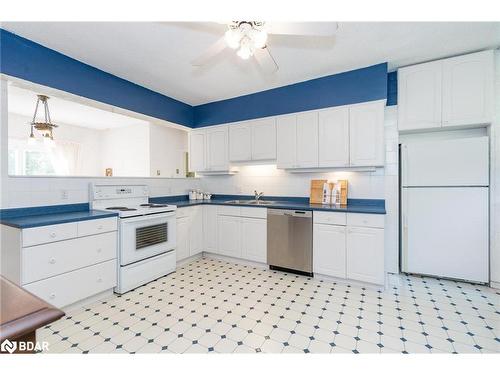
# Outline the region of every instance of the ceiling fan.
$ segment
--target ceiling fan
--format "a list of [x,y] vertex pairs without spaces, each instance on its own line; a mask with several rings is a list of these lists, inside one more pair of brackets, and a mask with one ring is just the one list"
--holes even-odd
[[279,68],[277,63],[270,51],[268,44],[268,35],[305,36],[333,37],[338,28],[338,23],[334,22],[304,22],[290,23],[251,21],[232,21],[223,24],[226,28],[225,34],[200,55],[199,57],[192,61],[192,66],[202,66],[212,58],[227,48],[237,50],[236,54],[244,60],[254,57],[265,73],[270,73],[276,72]]

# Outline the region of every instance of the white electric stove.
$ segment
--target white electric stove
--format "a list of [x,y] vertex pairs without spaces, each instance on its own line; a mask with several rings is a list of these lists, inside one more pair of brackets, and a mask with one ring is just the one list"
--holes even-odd
[[176,267],[176,205],[154,204],[149,203],[149,188],[145,185],[102,185],[92,184],[90,191],[90,203],[91,209],[102,210],[117,212],[119,216],[118,245],[118,282],[114,292],[121,294],[174,271]]

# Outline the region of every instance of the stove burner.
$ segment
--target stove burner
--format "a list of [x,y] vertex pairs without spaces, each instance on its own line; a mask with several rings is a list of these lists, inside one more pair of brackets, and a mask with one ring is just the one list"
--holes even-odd
[[132,208],[130,208],[122,206],[118,206],[114,207],[107,207],[106,209],[110,210],[127,211],[136,211],[136,209]]
[[142,204],[139,206],[144,207],[155,208],[166,207],[169,205],[165,204],[158,204],[152,203],[148,203],[146,204]]

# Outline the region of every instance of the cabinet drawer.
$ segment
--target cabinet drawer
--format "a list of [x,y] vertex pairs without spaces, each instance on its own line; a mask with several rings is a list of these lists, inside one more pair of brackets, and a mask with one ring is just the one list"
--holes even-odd
[[236,206],[224,206],[220,205],[222,206],[218,206],[217,214],[219,215],[230,216],[240,216],[241,212],[241,208]]
[[77,223],[78,233],[79,237],[83,236],[87,236],[97,234],[114,231],[118,230],[117,229],[117,217],[111,217],[107,218],[91,220],[82,221]]
[[24,247],[36,245],[46,243],[64,240],[77,237],[77,222],[72,222],[70,223],[58,224],[32,228],[23,229],[22,234],[23,240],[22,242]]
[[313,216],[313,220],[314,224],[323,224],[342,225],[346,225],[346,213],[340,212],[330,212],[314,211]]
[[34,246],[28,247],[22,249],[22,283],[25,284],[40,280],[112,259],[116,258],[117,254],[117,249],[116,245],[117,237],[116,232],[110,232],[98,235],[90,236]]
[[116,268],[116,260],[111,260],[106,262],[84,268],[47,279],[22,286],[27,290],[53,305],[59,308],[66,306],[91,296],[112,288],[116,285],[116,279],[117,275]]
[[240,210],[240,215],[243,217],[255,218],[259,218],[266,219],[267,217],[267,208],[249,207],[241,207]]
[[374,214],[348,213],[347,216],[347,225],[352,226],[368,227],[379,228],[384,228],[385,215]]

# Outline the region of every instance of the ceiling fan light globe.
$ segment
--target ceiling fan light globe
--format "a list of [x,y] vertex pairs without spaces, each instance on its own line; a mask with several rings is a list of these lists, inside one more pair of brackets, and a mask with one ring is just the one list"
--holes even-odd
[[268,35],[267,34],[264,30],[259,30],[261,31],[256,30],[255,31],[252,36],[252,40],[255,47],[256,48],[264,48],[266,45]]
[[247,60],[253,54],[251,49],[247,46],[244,45],[238,50],[237,55],[244,60]]
[[228,46],[233,49],[237,49],[240,45],[241,36],[237,31],[233,30],[227,30],[225,34],[225,40]]

